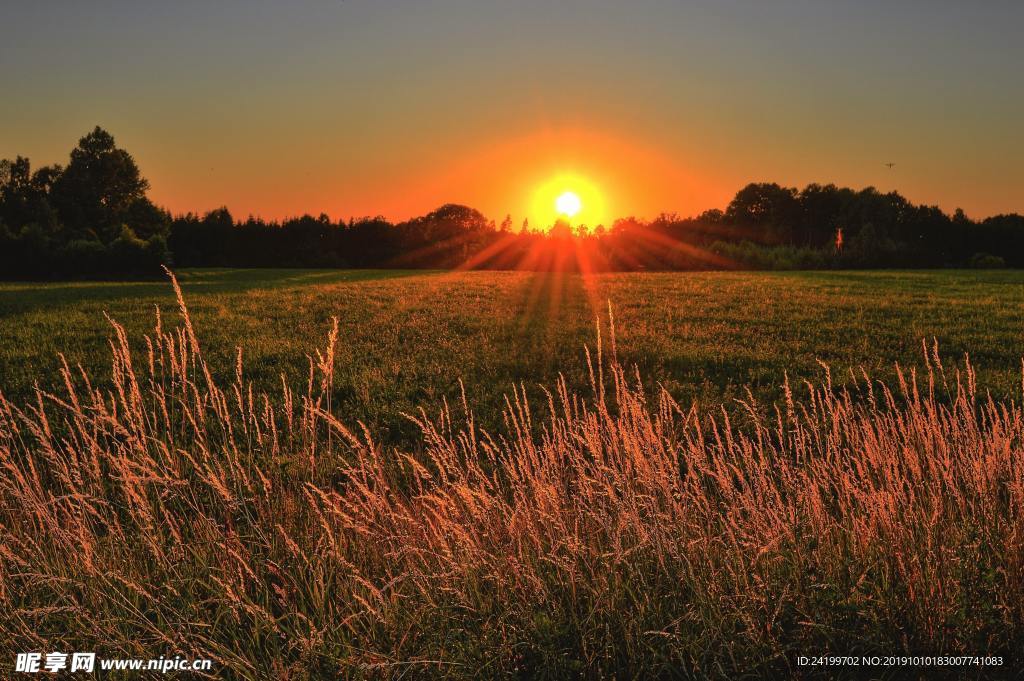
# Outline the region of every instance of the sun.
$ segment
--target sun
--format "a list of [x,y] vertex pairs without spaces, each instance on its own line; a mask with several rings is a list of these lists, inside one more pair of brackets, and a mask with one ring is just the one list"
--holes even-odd
[[569,218],[573,217],[579,213],[583,206],[580,197],[575,193],[571,191],[565,191],[556,198],[555,203],[556,210],[559,214]]
[[575,171],[562,171],[550,175],[529,187],[532,197],[528,204],[527,214],[532,229],[544,231],[561,222],[570,221],[576,227],[586,226],[589,230],[601,225],[608,225],[608,201],[606,196],[589,174]]

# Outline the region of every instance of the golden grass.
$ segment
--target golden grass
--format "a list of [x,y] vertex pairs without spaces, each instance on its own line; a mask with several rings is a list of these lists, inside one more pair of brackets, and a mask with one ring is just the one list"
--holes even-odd
[[861,375],[854,389],[834,389],[826,368],[821,385],[785,386],[786,402],[774,408],[746,401],[744,424],[731,424],[729,413],[681,407],[664,391],[651,395],[612,355],[591,357],[592,395],[574,395],[559,381],[538,409],[520,386],[508,398],[502,432],[480,431],[467,404],[413,416],[423,435],[418,452],[382,451],[367,430],[330,411],[336,323],[324,351],[314,353],[304,390],[259,395],[245,379],[240,350],[233,385],[216,384],[175,281],[183,325],[165,330],[160,317],[142,355],[132,354],[126,332],[113,320],[111,386],[93,386],[85,373],[66,366],[60,394],[39,390],[32,404],[0,403],[0,657],[31,650],[95,650],[109,656],[155,657],[177,653],[214,657],[221,676],[276,679],[415,676],[701,676],[781,675],[793,671],[795,654],[990,653],[1019,651],[1024,641],[1024,449],[1024,414],[1017,403],[993,401],[978,390],[970,363],[949,373],[927,349],[923,375],[902,374],[894,391]]

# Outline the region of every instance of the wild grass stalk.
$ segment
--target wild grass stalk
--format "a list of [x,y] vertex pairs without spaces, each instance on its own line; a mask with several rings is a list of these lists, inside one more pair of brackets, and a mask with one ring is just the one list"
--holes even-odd
[[259,394],[246,382],[240,350],[233,385],[220,386],[205,361],[181,291],[174,282],[182,325],[168,329],[160,315],[139,362],[122,327],[111,319],[112,382],[101,388],[65,364],[60,393],[38,388],[33,403],[0,402],[0,658],[31,650],[97,650],[108,656],[149,657],[176,653],[215,658],[221,677],[283,679],[402,676],[629,676],[728,677],[792,674],[796,654],[1017,653],[1024,648],[1024,448],[1024,413],[1015,401],[995,401],[980,391],[969,361],[950,372],[925,348],[923,375],[901,370],[896,390],[861,375],[836,388],[826,367],[821,384],[785,385],[783,405],[744,400],[741,426],[727,412],[680,406],[665,390],[651,391],[598,345],[589,395],[577,395],[557,380],[538,409],[521,386],[511,389],[500,432],[479,430],[464,395],[461,418],[449,408],[410,416],[421,430],[421,446],[410,453],[380,449],[366,428],[330,408],[337,320],[325,348],[312,356],[306,391],[297,397],[283,376],[280,395]]

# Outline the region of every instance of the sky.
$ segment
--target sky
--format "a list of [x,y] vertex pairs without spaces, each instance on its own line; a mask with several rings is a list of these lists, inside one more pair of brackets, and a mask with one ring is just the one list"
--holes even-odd
[[239,218],[250,214],[272,219],[323,211],[338,220],[374,214],[401,221],[449,202],[469,204],[495,219],[551,221],[554,197],[566,189],[578,193],[585,206],[575,220],[593,225],[629,215],[650,218],[662,212],[690,215],[724,205],[748,181],[771,181],[798,187],[814,182],[899,191],[914,202],[964,209],[972,217],[1024,210],[1024,88],[1022,84],[1024,2],[740,0],[390,0],[163,2],[101,0],[39,3],[11,0],[0,5],[0,158],[27,155],[36,164],[64,162],[78,138],[99,124],[133,155],[151,184],[150,198],[173,212],[202,212],[225,205]]

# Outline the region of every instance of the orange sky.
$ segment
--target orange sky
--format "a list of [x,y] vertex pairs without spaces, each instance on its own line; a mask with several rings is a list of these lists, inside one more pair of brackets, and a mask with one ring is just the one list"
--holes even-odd
[[388,215],[405,215],[447,199],[472,205],[498,220],[507,214],[515,214],[517,225],[526,216],[534,226],[550,225],[556,217],[554,200],[564,191],[573,191],[582,198],[583,208],[573,221],[593,226],[600,224],[610,225],[615,218],[635,214],[652,214],[668,203],[687,213],[727,200],[732,188],[716,182],[710,173],[697,172],[649,147],[612,135],[579,129],[545,130],[479,146],[433,172],[431,168],[415,168],[398,180],[401,192],[383,187],[376,204]]
[[585,200],[577,222],[607,223],[619,216],[653,217],[662,211],[688,215],[723,206],[748,181],[772,181],[799,187],[816,182],[899,191],[913,201],[966,210],[972,217],[1024,210],[1024,137],[1019,130],[1024,90],[1017,86],[1024,45],[1015,32],[1024,20],[1024,4],[994,0],[978,6],[946,1],[819,3],[786,0],[770,3],[571,0],[298,1],[294,3],[136,3],[120,0],[70,4],[59,12],[26,3],[0,6],[0,26],[13,27],[0,42],[6,106],[0,109],[0,158],[26,154],[36,163],[64,162],[76,140],[99,123],[133,154],[152,184],[151,198],[177,213],[228,206],[237,217],[255,214],[271,219],[322,211],[334,218],[381,214],[394,221],[420,215],[446,202],[468,203],[499,222],[506,214],[539,227],[552,220],[553,191],[576,190]]

